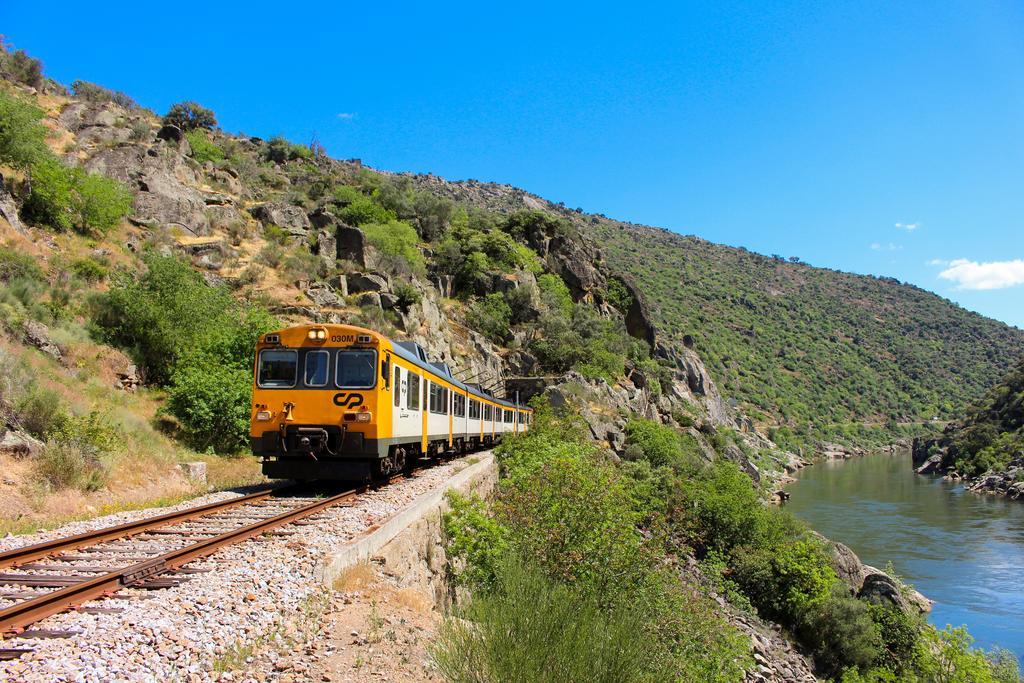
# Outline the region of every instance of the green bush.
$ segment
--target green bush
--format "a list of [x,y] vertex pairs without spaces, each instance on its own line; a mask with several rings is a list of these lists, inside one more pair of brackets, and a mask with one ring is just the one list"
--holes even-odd
[[499,564],[508,554],[508,530],[488,513],[485,502],[477,496],[465,497],[450,491],[448,498],[450,509],[443,517],[443,528],[447,550],[452,556],[464,559],[464,567],[455,571],[456,582],[478,589],[491,589],[497,579]]
[[213,129],[217,124],[215,113],[193,101],[183,101],[172,105],[163,118],[163,124],[176,126],[183,131],[190,131],[198,129]]
[[45,439],[58,432],[63,426],[67,420],[68,416],[57,393],[49,389],[41,388],[33,384],[25,392],[14,405],[15,413],[21,426],[32,435],[40,439]]
[[7,76],[11,80],[38,89],[44,85],[43,66],[41,61],[28,55],[24,50],[11,51],[10,46],[4,43],[0,36],[0,74]]
[[[353,198],[339,213],[339,219],[348,224],[362,227],[371,224],[379,226],[388,226],[396,223],[396,216],[394,212],[385,208],[368,197],[360,194]],[[418,236],[413,240],[418,243]],[[408,229],[415,233],[410,226]]]
[[482,332],[489,338],[499,343],[503,343],[509,338],[512,312],[503,295],[499,293],[492,293],[475,303],[470,312],[473,326]]
[[647,565],[647,548],[637,526],[643,513],[632,509],[633,492],[629,482],[613,466],[603,463],[584,449],[556,448],[549,452],[544,462],[531,473],[507,478],[498,505],[499,514],[516,533],[522,553],[559,580],[605,596],[627,592],[638,580]]
[[143,258],[148,271],[139,278],[118,272],[113,276],[110,290],[93,301],[93,317],[96,333],[101,339],[127,350],[140,366],[147,381],[170,385],[171,397],[167,409],[177,417],[190,441],[217,449],[233,451],[247,438],[248,423],[239,419],[242,411],[248,416],[255,344],[261,334],[280,325],[261,307],[239,304],[225,287],[211,287],[187,263],[176,258],[148,254]]
[[75,442],[64,442],[58,441],[47,443],[35,461],[34,468],[38,477],[53,489],[77,488],[86,491],[94,491],[103,487],[108,473],[94,450]]
[[87,234],[91,233],[104,234],[118,226],[121,220],[131,212],[132,200],[130,192],[118,181],[98,174],[81,173],[76,174],[76,190],[73,206],[78,219],[76,227],[81,232]]
[[[458,501],[445,520],[450,556],[465,562],[464,582],[476,589],[465,621],[449,621],[438,647],[438,659],[453,680],[476,676],[475,680],[620,680],[619,657],[630,664],[630,673],[644,680],[738,680],[748,660],[746,642],[715,612],[715,605],[665,567],[658,535],[646,537],[639,528],[640,521],[650,519],[659,479],[653,472],[641,483],[602,458],[584,435],[585,427],[574,415],[554,416],[550,409],[535,400],[535,420],[527,433],[505,440],[496,451],[502,477],[491,513],[479,502]],[[592,654],[602,632],[617,645]],[[641,660],[630,650],[637,641],[645,644]],[[595,668],[579,669],[573,662],[590,660]],[[577,614],[569,614],[568,601],[577,606]]]
[[625,284],[619,278],[609,278],[606,293],[610,303],[623,314],[628,311],[633,302],[633,298]]
[[63,419],[55,430],[48,435],[59,442],[75,444],[84,449],[92,451],[98,454],[115,452],[120,448],[121,438],[119,430],[106,415],[95,410],[85,415],[70,415]]
[[746,546],[736,549],[733,554],[734,560],[735,579],[761,613],[770,618],[789,623],[798,623],[809,610],[818,608],[829,599],[832,589],[837,579],[826,550],[815,540],[797,538],[773,547],[758,547]]
[[537,277],[538,286],[541,292],[542,300],[548,308],[566,317],[571,316],[573,308],[573,300],[569,289],[562,278],[555,274],[547,273]]
[[755,544],[765,526],[764,517],[766,513],[749,477],[731,462],[719,461],[693,478],[682,480],[674,494],[673,507],[679,514],[671,521],[685,534],[687,541],[700,551],[717,550],[727,554],[736,546]]
[[32,88],[42,88],[45,81],[43,77],[43,62],[31,56],[24,50],[18,50],[10,51],[10,47],[0,38],[0,73],[16,83],[21,83]]
[[204,451],[209,448],[221,453],[235,453],[247,445],[252,391],[252,370],[196,362],[185,364],[174,372],[169,388],[166,409],[178,419],[189,442],[198,450]]
[[540,569],[508,561],[502,568],[499,584],[493,590],[475,595],[459,620],[447,620],[431,654],[446,681],[470,683],[481,681],[516,683],[522,681],[574,683],[645,681],[656,683],[677,678],[672,659],[658,649],[649,636],[646,615],[639,609],[624,605],[611,610],[604,610],[593,597],[580,594],[550,579]]
[[399,280],[393,285],[393,292],[398,298],[397,306],[404,311],[408,311],[411,307],[419,304],[422,300],[422,293],[415,287],[407,282]]
[[54,157],[47,157],[37,162],[32,168],[31,191],[22,208],[22,213],[26,218],[49,226],[60,232],[71,230],[76,222],[73,211],[74,173]]
[[43,117],[43,111],[34,105],[25,102],[4,90],[0,90],[0,163],[24,170],[50,155],[46,143],[47,129],[40,122]]
[[307,159],[312,157],[312,152],[308,146],[297,144],[293,144],[283,137],[277,136],[269,141],[263,152],[263,156],[265,160],[278,164],[282,164],[295,159]]
[[684,450],[681,435],[671,427],[647,419],[634,416],[626,422],[626,446],[636,446],[641,456],[655,466],[669,466],[681,471],[693,472],[700,467],[700,461],[694,458],[694,453]]
[[108,266],[93,257],[90,256],[74,260],[70,266],[70,272],[80,279],[89,282],[97,282],[106,278],[109,272]]
[[223,160],[226,156],[219,146],[211,140],[208,133],[202,129],[194,129],[186,132],[185,136],[189,143],[191,150],[191,155],[197,162],[201,163],[209,161],[214,162]]
[[65,166],[55,158],[49,157],[35,164],[32,169],[31,192],[22,210],[28,218],[45,224],[61,232],[74,229],[84,234],[96,233],[104,234],[118,225],[121,219],[131,211],[132,199],[127,189],[118,181],[96,174],[86,173],[83,169]]
[[361,228],[368,242],[384,255],[401,258],[416,272],[424,273],[425,267],[424,258],[418,247],[419,239],[415,230],[406,223],[394,219],[384,223],[372,222],[362,224]]
[[801,640],[811,648],[816,663],[826,671],[839,676],[845,668],[854,667],[866,670],[876,663],[883,648],[883,642],[870,613],[870,605],[851,596],[848,587],[837,582],[832,585],[830,594],[823,600],[813,604],[801,616]]
[[43,281],[46,276],[37,263],[36,259],[30,255],[6,246],[0,246],[0,282],[8,283],[17,280]]
[[72,84],[71,88],[73,93],[76,98],[92,102],[112,102],[126,109],[131,110],[139,109],[138,103],[129,96],[122,92],[111,90],[102,86],[89,82],[81,80],[75,80]]

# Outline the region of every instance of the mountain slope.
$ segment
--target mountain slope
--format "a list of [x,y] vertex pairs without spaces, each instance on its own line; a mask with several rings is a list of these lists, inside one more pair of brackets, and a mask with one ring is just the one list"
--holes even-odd
[[595,218],[587,227],[610,264],[633,276],[645,292],[660,331],[666,337],[691,343],[708,365],[724,394],[737,400],[770,423],[794,426],[812,424],[820,431],[841,433],[848,423],[912,422],[952,416],[959,407],[976,399],[1007,371],[1024,346],[1023,331],[968,311],[930,292],[890,279],[856,275],[790,262],[655,229]]

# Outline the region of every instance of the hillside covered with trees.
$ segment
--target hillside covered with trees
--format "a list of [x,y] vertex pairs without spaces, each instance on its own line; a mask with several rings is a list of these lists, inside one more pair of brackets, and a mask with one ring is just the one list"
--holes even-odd
[[631,274],[642,285],[662,334],[691,343],[709,366],[724,395],[740,402],[744,410],[769,427],[782,444],[804,434],[855,440],[877,438],[862,425],[884,427],[885,437],[898,432],[896,425],[954,418],[964,405],[976,400],[1005,374],[1024,348],[1024,332],[966,310],[930,292],[893,280],[812,267],[796,259],[758,254],[660,230],[595,218],[587,227],[611,265]]

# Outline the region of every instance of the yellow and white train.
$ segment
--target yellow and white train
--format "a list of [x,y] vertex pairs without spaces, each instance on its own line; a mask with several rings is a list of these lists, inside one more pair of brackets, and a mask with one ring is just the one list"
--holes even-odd
[[413,342],[394,342],[379,333],[352,325],[298,325],[263,335],[257,345],[250,435],[253,453],[262,458],[263,473],[269,477],[305,480],[383,477],[403,469],[412,459],[464,452],[494,444],[505,434],[527,430],[533,410],[495,397],[478,386],[458,381],[446,365],[429,362],[422,348]]

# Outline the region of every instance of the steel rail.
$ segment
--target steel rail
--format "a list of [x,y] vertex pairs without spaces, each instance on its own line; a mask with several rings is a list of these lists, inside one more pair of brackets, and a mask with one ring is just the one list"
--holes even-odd
[[169,552],[163,555],[67,586],[0,610],[0,636],[16,635],[30,625],[44,618],[71,609],[88,601],[102,597],[162,573],[176,570],[188,563],[207,556],[228,545],[233,545],[346,501],[372,488],[369,483],[353,489],[186,546]]
[[271,497],[277,489],[268,489],[236,498],[207,504],[136,521],[26,546],[0,553],[0,568],[10,567],[45,558],[57,553],[77,549],[111,540],[137,535],[156,528],[198,517],[204,517],[214,512],[254,502]]

